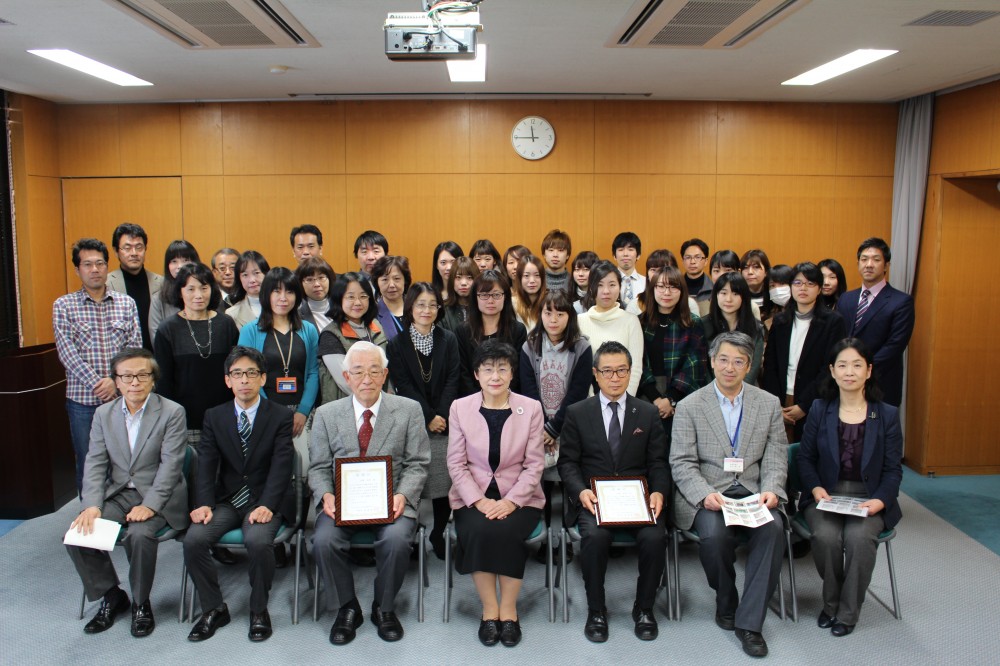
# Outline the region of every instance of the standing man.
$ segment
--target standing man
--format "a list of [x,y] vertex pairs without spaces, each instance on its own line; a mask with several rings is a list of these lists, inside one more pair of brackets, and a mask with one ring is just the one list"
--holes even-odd
[[873,373],[883,391],[883,401],[897,407],[902,404],[904,371],[903,356],[913,331],[915,319],[914,301],[911,296],[892,287],[886,280],[891,258],[890,248],[883,239],[874,237],[861,242],[857,255],[863,284],[861,288],[846,292],[839,299],[837,309],[845,320],[851,337],[858,337],[874,352]]
[[53,305],[53,328],[58,355],[67,372],[66,403],[72,443],[76,461],[76,480],[79,493],[82,489],[84,464],[88,450],[91,425],[97,407],[115,397],[117,389],[114,380],[109,377],[111,357],[128,347],[143,347],[143,339],[135,302],[128,295],[108,289],[108,251],[105,243],[93,238],[83,238],[72,247],[72,261],[83,286],[78,291],[58,298]]
[[708,313],[713,287],[712,279],[704,272],[709,252],[709,245],[699,238],[693,238],[684,242],[680,248],[685,270],[685,279],[690,297],[699,303],[699,315],[704,316]]
[[[239,251],[229,247],[218,250],[212,257],[211,264],[213,275],[223,294],[223,303],[225,308],[233,306],[232,298],[236,290],[236,266],[239,259]],[[224,308],[219,310],[224,312]]]
[[230,615],[222,595],[210,549],[229,530],[242,528],[248,558],[251,590],[249,639],[257,643],[273,635],[267,604],[275,569],[274,539],[283,521],[292,521],[295,516],[295,498],[290,482],[293,466],[292,425],[293,413],[283,406],[262,397],[261,390],[267,380],[264,356],[254,348],[236,345],[225,361],[226,383],[233,391],[236,400],[206,410],[198,448],[199,460],[194,486],[192,522],[183,542],[184,560],[201,600],[202,612],[187,638],[195,642],[211,639],[217,629],[229,623]]
[[159,297],[163,276],[144,269],[144,259],[149,237],[141,226],[131,223],[122,223],[113,232],[112,244],[120,263],[120,268],[108,274],[107,285],[111,290],[129,295],[136,303],[144,348],[152,350],[152,342],[155,337],[155,331],[150,331],[148,324],[149,312],[152,298]]
[[[349,348],[343,362],[344,376],[354,395],[323,405],[316,410],[310,444],[309,484],[315,498],[319,498],[314,540],[314,553],[324,583],[328,609],[339,609],[329,637],[333,645],[344,645],[351,642],[363,620],[362,610],[356,595],[349,557],[351,536],[360,529],[373,530],[377,571],[371,617],[380,638],[392,642],[403,638],[403,629],[395,613],[395,601],[408,567],[420,496],[427,477],[430,460],[430,446],[422,410],[416,401],[384,393],[382,389],[387,377],[387,358],[383,348],[362,340]],[[392,523],[365,527],[338,527],[335,522],[337,508],[335,498],[335,458],[391,455],[393,479]]]
[[[122,396],[99,407],[95,415],[86,461],[82,498],[84,508],[70,526],[83,533],[91,533],[96,518],[116,521],[125,528],[124,546],[129,563],[129,581],[132,594],[131,634],[135,637],[146,637],[156,628],[149,597],[155,571],[158,544],[157,534],[166,524],[178,531],[188,526],[186,482],[182,474],[185,452],[186,428],[184,408],[151,392],[160,372],[150,351],[142,348],[129,348],[115,355],[110,364],[112,378]],[[86,634],[100,633],[111,627],[117,615],[129,607],[128,595],[119,587],[119,580],[107,551],[67,545],[67,550],[81,578],[88,600],[102,599],[98,612],[84,628]]]
[[[778,583],[783,554],[783,519],[777,504],[788,499],[784,493],[787,470],[787,448],[780,404],[775,396],[744,382],[754,351],[754,341],[742,332],[724,332],[714,339],[709,353],[716,380],[679,402],[673,421],[670,460],[675,485],[675,521],[678,528],[696,530],[700,538],[699,555],[709,583],[716,594],[716,623],[722,630],[735,631],[745,653],[756,658],[766,656],[768,650],[761,631],[768,603]],[[721,508],[725,497],[739,499],[758,493],[774,519],[756,528],[726,527]],[[742,600],[735,587],[735,551],[742,530],[749,546]]]
[[369,280],[376,261],[389,253],[389,245],[386,237],[379,232],[372,230],[365,230],[357,238],[354,245],[354,254],[359,262],[359,271]]
[[638,303],[646,287],[646,276],[636,270],[636,265],[641,252],[641,239],[633,232],[628,231],[619,233],[613,240],[612,250],[616,265],[621,275],[621,299],[624,307],[632,312],[638,312]]
[[322,256],[323,240],[323,236],[321,230],[314,225],[307,224],[292,228],[290,235],[290,241],[295,261],[299,264],[309,258]]
[[634,537],[638,547],[639,573],[632,615],[635,635],[642,640],[654,640],[658,634],[658,625],[652,610],[665,565],[665,508],[670,486],[665,436],[656,406],[626,394],[633,360],[627,348],[619,342],[611,341],[602,344],[594,354],[593,373],[600,390],[599,394],[568,407],[561,436],[558,468],[569,504],[565,520],[568,525],[577,524],[582,538],[580,557],[589,608],[584,635],[593,642],[605,642],[608,637],[607,610],[605,606],[605,577],[614,531],[597,525],[595,505],[598,499],[591,489],[591,478],[605,476],[645,476],[648,485],[650,505],[656,524],[627,529]]

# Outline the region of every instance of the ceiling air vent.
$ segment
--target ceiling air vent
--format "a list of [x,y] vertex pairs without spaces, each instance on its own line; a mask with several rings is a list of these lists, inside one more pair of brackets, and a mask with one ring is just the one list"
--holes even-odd
[[617,26],[613,37],[605,46],[632,48],[696,48],[715,49],[739,47],[772,27],[795,9],[807,4],[810,0],[639,0],[633,4],[623,21]]
[[105,1],[187,48],[209,49],[318,47],[319,43],[278,0],[105,0]]
[[938,10],[903,25],[905,26],[962,27],[971,26],[999,15],[1000,11],[953,10]]

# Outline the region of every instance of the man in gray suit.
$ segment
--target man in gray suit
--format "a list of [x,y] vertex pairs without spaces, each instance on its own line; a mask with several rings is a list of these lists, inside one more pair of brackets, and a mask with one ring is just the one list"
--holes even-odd
[[[188,527],[187,487],[182,472],[187,434],[185,412],[180,405],[151,392],[160,372],[150,351],[140,348],[126,348],[110,361],[111,372],[121,396],[99,407],[93,420],[88,453],[85,462],[82,492],[83,509],[71,525],[81,532],[90,533],[97,518],[116,521],[127,527],[123,545],[130,564],[129,579],[133,597],[131,632],[134,637],[148,636],[156,626],[148,597],[154,577],[158,543],[156,534],[167,525],[178,530]],[[84,585],[87,598],[92,601],[103,597],[97,615],[84,627],[85,633],[100,633],[111,627],[117,615],[129,607],[128,595],[119,587],[119,581],[108,552],[89,548],[66,546]]]
[[152,299],[159,296],[164,278],[160,274],[144,269],[144,262],[148,239],[147,234],[141,226],[131,223],[122,223],[113,232],[112,245],[120,264],[120,268],[109,273],[107,279],[107,287],[113,291],[126,294],[133,298],[137,306],[143,343],[143,347],[152,351],[152,344],[156,331],[149,331],[148,319]]
[[[330,634],[330,642],[339,646],[351,642],[363,620],[362,610],[356,595],[348,555],[351,537],[359,529],[371,529],[375,535],[376,576],[372,615],[379,637],[388,642],[402,639],[403,629],[395,613],[395,599],[405,576],[418,513],[418,505],[430,462],[430,445],[421,408],[416,401],[381,392],[387,376],[387,358],[382,347],[363,341],[350,346],[343,363],[343,374],[354,395],[321,406],[315,413],[310,445],[309,483],[319,511],[315,525],[314,552],[327,593],[327,607],[339,610]],[[337,527],[333,459],[359,456],[391,456],[393,479],[393,522],[364,528]]]
[[[783,553],[783,520],[778,501],[788,501],[784,493],[787,470],[787,447],[778,398],[744,382],[755,348],[750,336],[737,332],[725,332],[714,339],[709,353],[716,380],[678,403],[673,422],[670,459],[675,485],[675,524],[682,529],[694,528],[700,536],[700,558],[711,588],[716,592],[716,623],[726,631],[735,630],[745,653],[757,657],[767,656],[767,646],[761,634],[768,603],[777,585]],[[744,498],[758,492],[775,520],[754,528],[726,527],[721,510],[725,498]],[[735,587],[735,551],[742,530],[749,546],[742,601]]]

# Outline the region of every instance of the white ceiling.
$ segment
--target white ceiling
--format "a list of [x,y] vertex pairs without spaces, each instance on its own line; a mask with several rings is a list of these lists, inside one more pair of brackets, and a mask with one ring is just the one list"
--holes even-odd
[[[328,94],[334,97],[459,95],[473,97],[570,95],[597,98],[621,95],[657,99],[889,102],[1000,75],[1000,16],[971,27],[902,27],[906,23],[939,9],[1000,10],[1000,0],[812,0],[742,47],[728,50],[628,49],[604,47],[633,5],[633,0],[486,0],[481,6],[481,42],[490,45],[486,83],[452,84],[442,62],[391,62],[384,56],[382,26],[388,11],[420,11],[420,0],[281,0],[285,6],[321,44],[321,48],[189,51],[101,0],[0,0],[0,16],[14,25],[0,25],[0,88],[61,102],[151,102],[207,100],[288,100],[290,95]],[[68,48],[155,83],[147,88],[122,88],[72,71],[25,52],[37,48]],[[866,68],[814,87],[782,87],[780,82],[857,48],[899,49],[899,53]],[[290,67],[283,75],[269,74],[271,64]]]

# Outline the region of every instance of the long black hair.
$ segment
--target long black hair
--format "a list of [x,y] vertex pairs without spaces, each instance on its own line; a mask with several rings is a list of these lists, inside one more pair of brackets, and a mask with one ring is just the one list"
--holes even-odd
[[716,334],[729,331],[729,325],[718,303],[719,292],[726,287],[741,297],[741,305],[737,315],[737,324],[734,330],[749,335],[753,340],[758,334],[758,324],[753,314],[751,300],[752,296],[745,278],[738,272],[729,272],[719,276],[713,287],[708,317]]
[[236,277],[234,285],[234,290],[231,301],[234,305],[244,299],[248,295],[243,286],[240,276],[248,267],[251,264],[255,265],[265,276],[270,270],[269,264],[262,254],[254,250],[247,250],[240,255],[235,267]]
[[770,317],[774,308],[778,307],[770,300],[769,289],[770,287],[769,276],[771,269],[771,264],[765,252],[761,249],[753,249],[744,253],[741,259],[740,265],[741,271],[753,264],[758,264],[763,268],[764,276],[759,294],[762,299],[762,304],[760,309],[762,321]]
[[366,328],[370,327],[372,323],[376,318],[378,313],[378,307],[370,281],[366,279],[358,272],[349,272],[340,274],[332,286],[329,294],[330,306],[327,316],[339,326],[349,320],[343,308],[342,303],[347,290],[351,283],[358,283],[369,298],[368,308],[362,317],[362,321]]
[[511,300],[511,287],[506,277],[497,270],[485,270],[475,280],[472,292],[476,298],[469,306],[468,324],[472,340],[478,344],[484,340],[484,331],[482,314],[479,308],[479,293],[491,293],[494,288],[499,288],[504,295],[502,308],[499,315],[497,334],[500,339],[511,340],[516,321]]
[[183,258],[189,260],[189,263],[200,263],[199,255],[195,247],[189,242],[185,240],[174,240],[169,244],[165,254],[164,264],[163,283],[160,294],[162,301],[168,304],[172,304],[172,300],[175,289],[174,284],[177,280],[170,274],[170,263],[177,258]]
[[442,277],[437,267],[438,258],[442,252],[448,252],[454,258],[465,256],[461,247],[456,243],[452,241],[443,241],[436,246],[433,253],[432,270],[432,283],[441,294],[446,290],[446,286]]
[[270,299],[272,293],[283,289],[294,294],[296,301],[287,316],[289,320],[292,330],[297,331],[302,328],[302,322],[299,307],[305,299],[304,291],[297,277],[290,269],[283,267],[276,267],[268,271],[261,284],[260,295],[261,312],[257,325],[261,331],[268,332],[273,331],[273,314]]
[[564,343],[563,349],[569,350],[580,340],[581,334],[578,323],[578,316],[572,302],[563,290],[554,290],[546,293],[544,297],[539,301],[538,322],[528,335],[528,345],[536,355],[542,355],[542,342],[547,336],[542,319],[543,314],[546,309],[568,313],[567,325],[560,342]]
[[834,274],[837,280],[837,287],[835,293],[831,296],[820,295],[824,304],[831,309],[835,308],[841,295],[847,291],[847,283],[845,271],[842,265],[835,259],[829,258],[821,261],[818,265],[820,269],[826,268]]
[[422,281],[414,283],[406,293],[404,301],[402,320],[405,328],[408,330],[413,321],[413,308],[416,301],[422,294],[429,294],[433,296],[438,307],[435,319],[435,323],[439,322],[444,316],[444,302],[438,289],[430,283]]
[[181,267],[173,283],[170,303],[177,307],[184,310],[182,291],[189,279],[193,278],[201,284],[210,286],[211,290],[208,310],[217,310],[222,299],[221,292],[210,268],[201,262],[187,264]]
[[667,285],[676,287],[681,293],[673,314],[683,328],[690,328],[692,324],[692,315],[688,301],[689,295],[685,279],[677,267],[665,265],[661,267],[653,269],[647,281],[646,289],[640,297],[642,302],[643,312],[640,319],[644,330],[655,330],[658,323],[659,308],[655,298],[655,290],[658,283],[665,281]]
[[583,305],[589,304],[588,309],[596,304],[596,295],[599,284],[603,279],[609,275],[613,274],[618,278],[620,288],[619,292],[618,303],[620,308],[624,309],[625,307],[621,299],[621,275],[616,266],[612,262],[605,260],[596,262],[591,268],[590,272],[587,295]]

